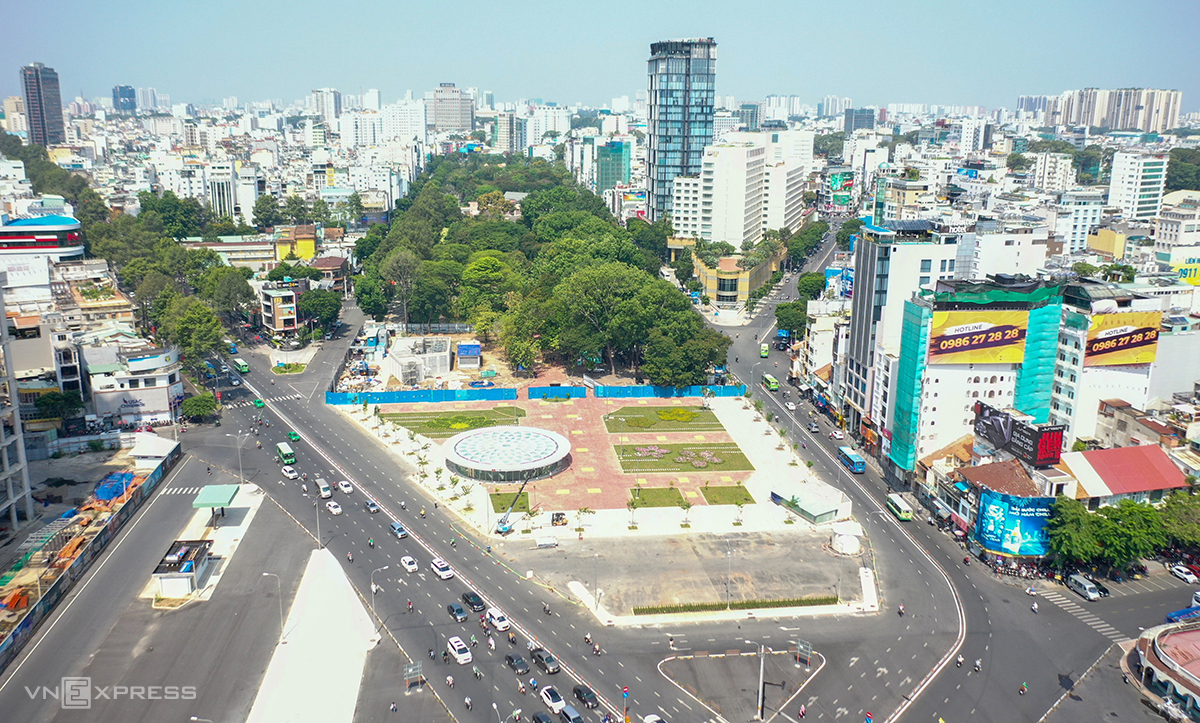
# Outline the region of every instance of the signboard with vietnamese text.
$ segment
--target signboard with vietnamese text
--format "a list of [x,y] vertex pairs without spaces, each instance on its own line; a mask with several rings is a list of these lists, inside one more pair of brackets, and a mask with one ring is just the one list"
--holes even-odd
[[976,402],[974,406],[974,450],[981,456],[991,456],[1001,450],[1034,467],[1043,467],[1057,464],[1061,457],[1065,425],[1032,425],[1015,419],[1007,412],[999,410],[981,402]]
[[928,364],[960,364],[971,363],[994,364],[1022,363],[1028,326],[1028,312],[1013,310],[982,310],[978,311],[935,311],[932,315],[932,326],[930,334]]
[[1162,316],[1161,311],[1094,314],[1087,336],[1085,356],[1085,366],[1110,366],[1154,363],[1156,357],[1157,345]]
[[1055,498],[1049,497],[1020,497],[999,493],[989,489],[982,489],[980,494],[979,513],[976,522],[975,539],[985,550],[994,554],[1010,556],[1043,556],[1049,552],[1047,525]]

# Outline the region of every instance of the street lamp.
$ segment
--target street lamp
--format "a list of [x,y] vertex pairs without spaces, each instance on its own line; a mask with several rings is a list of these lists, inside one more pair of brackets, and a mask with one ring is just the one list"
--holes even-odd
[[493,701],[492,706],[494,711],[496,712],[498,723],[506,723],[509,719],[514,717],[519,716],[522,711],[520,708],[516,709],[508,716],[503,719],[501,719],[498,709],[497,703]]
[[235,434],[227,434],[224,436],[236,438],[237,442],[239,465],[239,479],[241,483],[245,482],[243,474],[241,450],[242,445],[247,438],[251,435],[248,432],[244,433],[240,431]]
[[746,644],[759,645],[760,671],[758,690],[758,700],[756,712],[754,720],[763,720],[764,692],[764,688],[765,644],[754,641],[745,640]]
[[280,644],[284,644],[283,636],[284,634],[284,621],[282,605],[282,599],[281,582],[279,576],[276,574],[268,572],[263,572],[261,576],[268,577],[273,577],[277,584],[277,595],[279,606],[280,630]]
[[375,573],[388,570],[391,565],[386,565],[372,571],[370,576],[371,596],[371,611],[373,617],[377,617],[375,612],[374,603],[375,592],[376,588],[373,579]]
[[193,722],[204,723],[213,723],[213,721],[206,719],[200,718],[196,716],[191,716],[189,720]]
[[598,561],[599,553],[594,553],[594,582],[592,591],[594,599],[594,609],[598,610],[599,597],[598,590]]
[[318,551],[322,546],[319,524],[320,518],[320,497],[318,496],[313,503],[316,514],[316,534],[318,545]]
[[756,385],[754,383],[755,371],[759,365],[760,366],[763,363],[761,361],[756,363],[752,366],[751,381],[751,389]]

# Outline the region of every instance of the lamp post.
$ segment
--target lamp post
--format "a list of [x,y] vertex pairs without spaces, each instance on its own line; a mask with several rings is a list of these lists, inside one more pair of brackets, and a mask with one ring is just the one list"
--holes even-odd
[[213,721],[206,719],[200,718],[196,716],[191,716],[190,721],[197,723],[213,723]]
[[244,484],[245,481],[243,473],[241,449],[244,442],[251,435],[248,432],[244,433],[239,430],[236,434],[227,434],[224,436],[236,438],[237,443],[239,466],[239,481]]
[[594,582],[592,592],[593,590],[594,604],[594,609],[598,610],[599,599],[598,588],[598,561],[599,553],[594,553]]
[[763,363],[761,361],[756,363],[752,366],[751,381],[751,389],[756,385],[754,383],[755,371],[759,365],[760,366]]
[[746,640],[746,644],[758,645],[759,649],[758,653],[760,660],[760,671],[758,689],[758,695],[756,713],[754,720],[763,720],[764,688],[765,644],[759,643],[752,641]]
[[386,565],[372,571],[370,576],[371,594],[371,611],[373,617],[377,617],[375,611],[374,602],[375,592],[376,588],[373,579],[375,573],[388,570],[391,565]]
[[318,545],[318,551],[322,547],[319,524],[320,518],[319,506],[320,502],[320,497],[318,496],[313,502],[316,514],[316,534]]
[[498,723],[506,723],[509,719],[520,715],[521,709],[516,709],[506,717],[502,720],[498,711],[498,706],[496,702],[493,702],[492,705],[497,717]]
[[263,572],[261,576],[268,577],[272,577],[275,579],[277,586],[277,595],[279,606],[280,630],[280,639],[279,644],[284,644],[283,636],[284,634],[284,621],[282,605],[282,599],[281,582],[279,576],[276,574],[268,572]]
[[735,551],[730,544],[727,550],[728,565],[727,574],[727,610],[731,610],[731,582],[732,560]]

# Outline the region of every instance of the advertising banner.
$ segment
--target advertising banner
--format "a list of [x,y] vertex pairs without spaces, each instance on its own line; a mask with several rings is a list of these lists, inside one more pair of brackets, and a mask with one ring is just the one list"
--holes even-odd
[[976,402],[974,408],[974,445],[981,456],[991,456],[1002,450],[1031,466],[1040,467],[1056,464],[1060,462],[1065,425],[1048,425],[1034,426],[1013,419],[1011,415],[981,402]]
[[1085,366],[1109,366],[1154,363],[1162,315],[1161,311],[1147,312],[1130,312],[1093,315],[1087,338],[1085,356]]
[[977,541],[986,551],[996,554],[1011,556],[1043,556],[1049,552],[1047,526],[1054,498],[1046,497],[1029,498],[1012,496],[985,489],[981,491],[975,535]]
[[1019,363],[1023,361],[1025,344],[1028,327],[1028,311],[1010,311],[982,310],[978,311],[933,311],[929,347],[928,364],[953,364],[976,363],[988,364]]

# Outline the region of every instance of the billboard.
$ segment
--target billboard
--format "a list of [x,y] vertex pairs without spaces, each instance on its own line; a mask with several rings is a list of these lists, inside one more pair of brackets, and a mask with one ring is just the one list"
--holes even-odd
[[1013,556],[1043,556],[1049,552],[1047,525],[1055,499],[1050,497],[1018,497],[984,489],[980,493],[979,512],[976,520],[975,539],[985,550],[994,554]]
[[991,456],[1000,451],[1007,452],[1021,461],[1036,468],[1056,464],[1060,462],[1065,425],[1045,425],[1035,426],[1016,420],[1007,412],[1001,411],[981,402],[976,402],[974,406],[974,445],[981,456]]
[[928,364],[952,364],[975,363],[989,364],[1022,363],[1028,326],[1028,312],[1009,310],[981,310],[977,311],[933,311],[928,360]]
[[835,192],[850,190],[853,186],[853,172],[839,172],[830,174],[829,179],[830,192]]
[[1130,312],[1093,315],[1087,338],[1085,354],[1085,366],[1109,366],[1154,363],[1162,315],[1161,311]]

